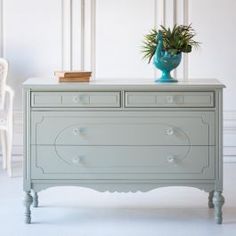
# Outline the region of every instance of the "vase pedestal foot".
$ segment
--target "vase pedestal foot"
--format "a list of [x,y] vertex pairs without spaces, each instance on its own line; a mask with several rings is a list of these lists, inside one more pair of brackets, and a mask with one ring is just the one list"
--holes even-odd
[[160,83],[174,83],[178,82],[178,80],[172,77],[170,73],[170,71],[162,71],[162,73],[161,77],[155,80],[155,82]]

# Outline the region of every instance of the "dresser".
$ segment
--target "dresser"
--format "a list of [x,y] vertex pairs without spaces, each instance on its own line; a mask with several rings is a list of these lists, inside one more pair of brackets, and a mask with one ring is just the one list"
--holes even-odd
[[195,80],[184,82],[159,84],[149,80],[135,81],[109,81],[95,80],[88,83],[59,83],[56,79],[30,78],[23,85],[24,111],[24,163],[25,223],[31,223],[31,205],[38,207],[38,192],[50,187],[61,186],[81,186],[90,188],[100,191],[112,191],[125,192],[146,191],[165,186],[186,186],[198,188],[208,193],[208,207],[214,209],[217,224],[222,224],[222,206],[224,202],[223,192],[222,129],[222,91],[225,86],[216,80]]

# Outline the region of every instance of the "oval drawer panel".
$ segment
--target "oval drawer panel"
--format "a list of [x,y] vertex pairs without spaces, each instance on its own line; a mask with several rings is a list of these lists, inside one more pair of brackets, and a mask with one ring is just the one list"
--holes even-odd
[[89,147],[71,146],[32,146],[32,161],[31,166],[33,179],[73,178],[78,179],[100,179],[106,178],[113,179],[186,179],[213,179],[215,166],[214,159],[214,146],[180,146],[158,147],[154,146],[150,147],[140,146],[121,146],[117,147],[105,146],[93,146]]
[[147,112],[143,114],[135,112],[112,113],[106,112],[93,112],[80,114],[79,112],[32,112],[32,134],[31,143],[39,145],[100,145],[104,146],[111,145],[172,145],[215,145],[214,128],[214,113],[208,112],[173,112],[158,112]]
[[126,92],[125,95],[125,106],[127,107],[134,108],[143,107],[141,108],[160,107],[214,107],[214,92]]

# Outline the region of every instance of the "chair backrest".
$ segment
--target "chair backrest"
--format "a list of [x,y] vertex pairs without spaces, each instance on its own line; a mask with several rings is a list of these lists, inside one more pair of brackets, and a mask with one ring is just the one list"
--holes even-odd
[[8,71],[8,64],[7,60],[3,59],[5,58],[0,58],[0,108],[1,110],[4,106],[5,96],[5,88],[6,82]]

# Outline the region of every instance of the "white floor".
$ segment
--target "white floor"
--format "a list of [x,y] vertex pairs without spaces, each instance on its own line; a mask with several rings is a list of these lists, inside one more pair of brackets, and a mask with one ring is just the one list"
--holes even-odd
[[22,189],[22,185],[21,168],[17,165],[14,170],[15,177],[10,179],[6,176],[5,172],[0,171],[0,236],[26,236],[30,235],[39,236],[96,236],[138,236],[142,235],[149,236],[155,235],[162,236],[170,235],[181,236],[199,236],[212,235],[216,236],[221,235],[232,236],[236,236],[236,190],[235,186],[236,172],[236,163],[225,163],[224,170],[225,180],[224,178],[225,186],[224,194],[226,201],[224,208],[224,221],[223,225],[216,225],[213,218],[213,210],[207,208],[207,202],[208,194],[194,188],[176,187],[162,188],[145,193],[101,193],[84,188],[66,187],[53,188],[40,192],[39,199],[40,207],[32,209],[32,225],[24,225],[24,210],[22,203],[24,196]]

